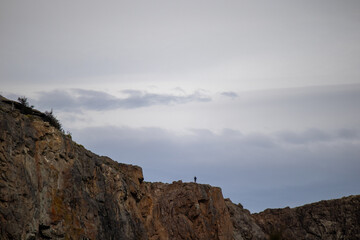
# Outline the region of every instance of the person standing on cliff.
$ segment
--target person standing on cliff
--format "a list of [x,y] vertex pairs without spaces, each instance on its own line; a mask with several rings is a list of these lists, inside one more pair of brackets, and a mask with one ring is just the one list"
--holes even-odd
[[194,182],[196,183],[197,178],[198,177],[194,176]]

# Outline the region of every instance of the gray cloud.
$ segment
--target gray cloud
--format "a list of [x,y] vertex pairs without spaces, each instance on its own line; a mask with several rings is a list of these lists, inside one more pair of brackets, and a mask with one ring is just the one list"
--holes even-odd
[[104,92],[91,90],[77,89],[69,89],[65,90],[55,90],[48,92],[42,92],[38,93],[38,98],[34,101],[36,105],[48,108],[55,108],[56,110],[69,111],[94,110],[97,111],[111,110],[120,108],[129,109],[153,106],[154,105],[160,105],[183,104],[196,101],[199,102],[206,102],[211,101],[211,98],[197,91],[191,94],[178,96],[169,94],[161,94],[149,93],[144,91],[130,90],[132,89],[121,91],[128,96],[123,98],[119,98]]
[[279,132],[275,135],[281,142],[291,144],[300,144],[300,145],[316,143],[322,143],[339,141],[340,140],[345,141],[360,140],[359,130],[355,129],[341,129],[329,132],[324,131],[317,129],[311,128],[313,129],[308,129],[302,132],[284,131]]
[[[310,129],[314,127],[324,129],[336,129],[356,127],[360,121],[360,111],[358,111],[358,102],[360,102],[360,84],[352,84],[350,85],[318,86],[301,88],[268,90],[264,91],[243,92],[240,97],[234,100],[231,105],[231,113],[243,126],[247,125],[254,128],[267,127],[271,130],[292,129]],[[329,136],[321,136],[321,132],[310,131],[306,133],[301,133],[305,136],[295,136],[300,139],[293,139],[293,141],[303,141],[302,139],[307,138],[306,134],[317,134],[319,138],[326,138]],[[285,136],[287,133],[282,133],[284,138],[292,138],[292,136]]]
[[178,96],[166,94],[156,94],[150,93],[134,90],[125,90],[121,92],[128,94],[127,98],[121,101],[120,105],[125,108],[133,108],[149,106],[154,105],[180,104],[186,103],[194,101],[205,102],[211,101],[211,98],[197,91],[189,95],[182,96]]
[[234,92],[229,91],[227,92],[222,92],[221,95],[232,98],[234,98],[238,97],[238,94]]
[[96,127],[83,129],[73,129],[73,138],[83,144],[91,150],[99,154],[107,155],[120,162],[140,165],[144,171],[146,181],[156,181],[171,182],[175,180],[191,181],[194,175],[198,176],[200,182],[222,187],[225,198],[229,197],[235,202],[240,202],[252,211],[259,211],[269,207],[277,207],[294,206],[317,200],[339,197],[346,195],[360,193],[359,181],[360,162],[358,161],[360,154],[360,139],[358,130],[348,129],[329,131],[314,129],[302,132],[283,131],[283,133],[265,134],[260,133],[244,134],[228,128],[218,135],[205,129],[193,129],[192,134],[179,136],[159,128],[140,128]]
[[330,141],[335,139],[335,136],[327,133],[318,129],[309,129],[305,131],[300,133],[297,133],[289,131],[283,131],[279,133],[278,132],[278,137],[285,142],[295,144],[303,144],[315,142],[321,142]]
[[355,129],[348,129],[342,128],[344,129],[339,129],[337,132],[338,137],[346,139],[359,139],[360,137],[360,132]]

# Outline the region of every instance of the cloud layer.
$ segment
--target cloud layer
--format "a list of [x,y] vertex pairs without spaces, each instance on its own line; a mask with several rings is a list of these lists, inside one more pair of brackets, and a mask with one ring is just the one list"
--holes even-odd
[[221,95],[232,98],[234,98],[238,97],[238,94],[234,92],[229,91],[227,92],[222,92]]
[[103,111],[119,109],[130,109],[146,107],[157,105],[168,105],[183,104],[191,102],[206,102],[211,101],[210,97],[198,91],[191,94],[175,95],[150,93],[145,91],[133,90],[130,89],[121,91],[122,95],[126,95],[126,97],[120,98],[101,91],[78,89],[63,89],[61,90],[55,90],[48,92],[40,92],[37,99],[35,100],[35,104],[38,104],[48,108],[54,108],[60,111],[66,111],[71,112],[84,110]]

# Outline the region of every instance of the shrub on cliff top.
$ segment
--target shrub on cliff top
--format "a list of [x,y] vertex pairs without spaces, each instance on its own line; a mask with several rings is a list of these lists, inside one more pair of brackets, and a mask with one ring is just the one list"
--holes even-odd
[[40,112],[34,109],[33,110],[34,106],[29,104],[28,99],[24,96],[20,97],[18,97],[18,101],[20,104],[20,108],[18,107],[22,113],[27,114],[40,116],[43,120],[47,122],[51,125],[64,133],[64,131],[60,122],[54,115],[53,112],[52,108],[51,111],[46,111],[43,113]]
[[58,130],[63,131],[62,126],[60,122],[54,115],[52,109],[49,113],[49,111],[45,111],[45,115],[46,117],[45,121],[49,122],[51,125],[58,129]]
[[24,96],[20,97],[18,97],[18,100],[20,104],[26,107],[30,108],[34,108],[34,105],[30,105],[27,98]]

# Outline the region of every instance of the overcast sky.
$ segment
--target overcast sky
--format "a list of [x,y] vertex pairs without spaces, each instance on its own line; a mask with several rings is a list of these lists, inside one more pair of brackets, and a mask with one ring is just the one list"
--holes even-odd
[[199,182],[221,187],[225,196],[254,212],[270,208],[301,205],[306,203],[360,193],[360,42],[360,1],[302,0],[250,1],[186,1],[66,1],[35,1],[0,0],[0,94],[13,99],[25,95],[35,107],[43,111],[52,109],[63,125],[64,129],[71,132],[74,140],[100,155],[106,155],[117,161],[142,166],[146,181],[172,182],[176,180],[191,181],[196,174]]

